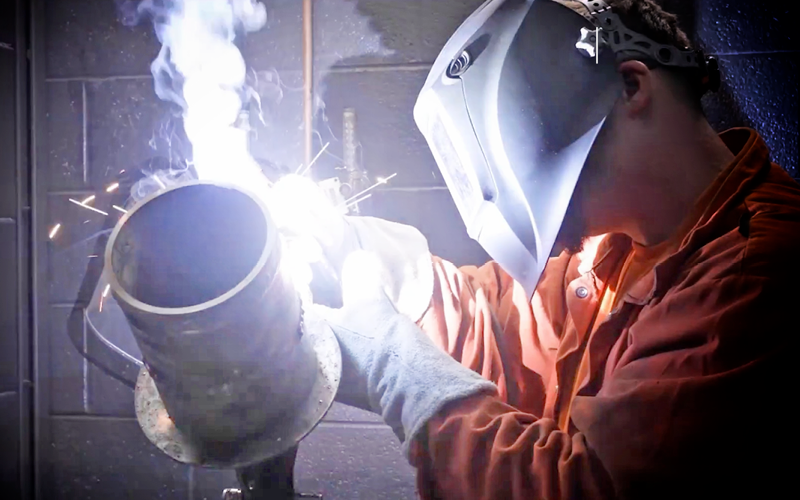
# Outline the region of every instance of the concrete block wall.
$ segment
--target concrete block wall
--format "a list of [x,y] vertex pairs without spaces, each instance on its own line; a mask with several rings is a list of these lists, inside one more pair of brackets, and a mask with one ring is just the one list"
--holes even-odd
[[[101,229],[103,218],[67,202],[102,190],[117,171],[159,155],[185,156],[189,150],[173,107],[156,99],[148,66],[160,48],[150,26],[124,27],[112,0],[61,0],[44,3],[46,120],[37,178],[47,185],[41,215],[47,227],[60,222],[64,230],[57,241],[45,243],[46,303],[40,304],[39,341],[44,400],[40,453],[44,499],[154,498],[213,499],[236,482],[232,472],[195,469],[172,462],[145,439],[133,416],[132,391],[86,362],[67,338],[66,319],[94,245],[89,238]],[[317,148],[331,144],[314,168],[320,177],[332,173],[341,155],[342,111],[349,106],[356,109],[363,164],[373,178],[398,173],[387,188],[376,192],[368,206],[369,214],[415,225],[429,238],[432,251],[459,264],[481,263],[488,257],[468,238],[433,160],[412,120],[412,106],[432,61],[453,30],[483,0],[315,0],[315,68],[318,81]],[[764,134],[778,161],[797,176],[797,50],[789,24],[793,13],[779,1],[700,0],[696,2],[672,1],[688,31],[719,56],[726,79],[722,93],[707,99],[706,110],[718,129],[739,125],[754,126]],[[300,448],[296,473],[299,492],[322,494],[325,499],[415,498],[414,476],[390,431],[375,416],[337,405]],[[242,48],[263,102],[264,122],[256,128],[252,148],[254,155],[294,168],[302,162],[301,101],[301,0],[267,0],[268,26],[243,41]],[[15,392],[1,386],[0,411],[17,404]],[[7,253],[5,232],[9,226],[0,223],[0,252]],[[3,333],[1,353],[16,349]],[[5,217],[6,196],[0,197],[0,221]],[[2,257],[0,267],[12,261]]]

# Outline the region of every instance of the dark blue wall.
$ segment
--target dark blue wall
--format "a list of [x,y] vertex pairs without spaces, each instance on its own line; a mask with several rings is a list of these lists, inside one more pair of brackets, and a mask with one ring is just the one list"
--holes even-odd
[[[42,270],[46,273],[38,339],[43,401],[42,441],[38,449],[44,464],[42,483],[50,499],[165,498],[214,499],[236,480],[231,473],[196,470],[171,462],[145,440],[134,418],[131,391],[85,362],[66,337],[66,318],[93,247],[81,241],[98,231],[103,219],[70,204],[66,199],[101,191],[115,171],[158,154],[182,154],[188,149],[180,134],[157,133],[177,125],[167,106],[155,98],[148,68],[159,47],[148,25],[128,29],[119,22],[112,0],[63,0],[45,3],[45,45],[44,120],[37,171],[46,199],[40,199],[44,226],[39,234],[47,248]],[[364,165],[373,177],[398,173],[388,188],[374,195],[371,213],[417,226],[428,236],[433,252],[461,264],[482,262],[486,255],[467,236],[426,145],[413,124],[412,105],[433,59],[452,31],[483,0],[315,0],[316,65],[321,94],[317,125],[319,146],[331,140],[329,151],[315,168],[322,172],[335,166],[341,153],[342,111],[348,106],[356,109]],[[785,1],[750,1],[701,0],[697,2],[674,2],[688,31],[719,56],[725,77],[723,91],[705,101],[708,116],[718,129],[741,125],[753,126],[764,134],[776,160],[797,176],[797,50],[789,26],[792,18]],[[297,469],[299,491],[323,493],[326,499],[414,498],[413,476],[389,430],[372,416],[338,406],[301,446]],[[243,50],[257,77],[265,108],[265,123],[257,127],[254,154],[292,167],[301,163],[301,2],[297,0],[268,0],[269,26],[243,42]],[[17,404],[14,394],[0,386],[0,412]],[[45,242],[46,230],[59,221],[66,229],[56,242]],[[2,319],[3,352],[16,349],[5,337],[12,327]],[[2,256],[14,249],[0,236]],[[7,198],[0,197],[0,212]]]

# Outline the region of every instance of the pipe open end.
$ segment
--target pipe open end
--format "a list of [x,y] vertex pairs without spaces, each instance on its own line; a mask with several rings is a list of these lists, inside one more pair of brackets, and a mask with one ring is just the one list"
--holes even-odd
[[112,244],[112,269],[121,288],[133,298],[152,307],[165,308],[179,308],[195,306],[216,299],[239,285],[258,264],[264,253],[270,228],[268,219],[260,205],[245,192],[213,184],[190,184],[163,193],[151,199],[136,209],[124,223]]

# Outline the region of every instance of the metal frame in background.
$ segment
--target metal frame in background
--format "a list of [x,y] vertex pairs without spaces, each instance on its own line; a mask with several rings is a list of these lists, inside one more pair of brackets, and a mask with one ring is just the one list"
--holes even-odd
[[32,200],[31,181],[29,101],[29,3],[23,0],[17,0],[8,6],[14,10],[14,89],[10,97],[14,100],[14,141],[13,145],[16,203],[14,216],[17,264],[16,273],[16,291],[17,385],[19,407],[18,420],[18,433],[19,487],[20,499],[33,499],[35,487],[35,423],[34,419],[35,375],[33,350],[35,325],[32,318],[33,262],[31,254]]
[[302,9],[302,57],[303,79],[303,112],[304,134],[304,158],[303,163],[306,167],[311,164],[313,152],[313,134],[314,104],[313,57],[314,53],[313,42],[313,4],[312,0],[303,0]]
[[45,479],[52,477],[52,467],[46,458],[50,452],[49,385],[50,368],[48,342],[42,342],[41,325],[50,323],[42,314],[48,314],[47,275],[39,270],[46,269],[46,245],[40,245],[40,241],[46,241],[46,226],[41,215],[47,211],[47,175],[39,175],[39,167],[47,156],[46,141],[46,129],[43,125],[46,121],[45,46],[44,0],[16,0],[17,5],[24,6],[27,13],[25,22],[28,35],[27,56],[28,122],[29,140],[27,150],[29,154],[30,226],[30,332],[31,362],[33,389],[31,418],[31,451],[32,469],[30,499],[46,499],[53,495],[43,493]]

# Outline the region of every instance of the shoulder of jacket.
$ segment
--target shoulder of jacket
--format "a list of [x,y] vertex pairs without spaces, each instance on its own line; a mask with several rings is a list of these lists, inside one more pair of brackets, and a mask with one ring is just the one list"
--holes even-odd
[[800,258],[800,185],[777,165],[773,165],[763,182],[745,197],[743,204],[746,211],[740,223],[740,231],[747,239],[742,265],[743,272],[750,274],[760,274],[766,276],[799,274],[795,260]]

